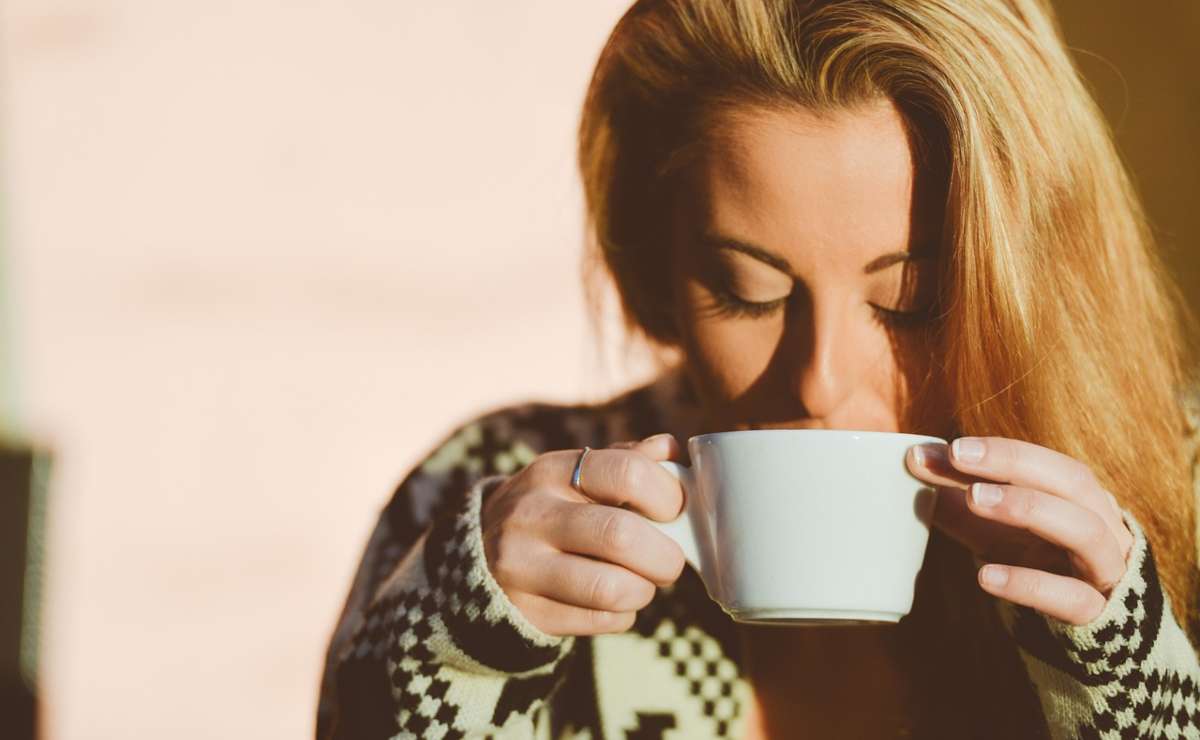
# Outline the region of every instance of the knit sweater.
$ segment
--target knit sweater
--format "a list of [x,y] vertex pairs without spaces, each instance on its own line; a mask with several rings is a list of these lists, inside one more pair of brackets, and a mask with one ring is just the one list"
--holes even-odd
[[[529,403],[489,412],[454,431],[404,479],[383,511],[369,540],[328,650],[318,712],[319,739],[504,737],[619,739],[741,737],[752,692],[735,624],[708,598],[698,576],[688,568],[673,586],[659,590],[628,632],[590,637],[557,637],[541,632],[516,609],[488,571],[480,530],[481,501],[501,483],[544,451],[593,447],[688,428],[699,408],[684,375],[677,370],[602,404],[569,406]],[[976,559],[934,529],[916,588],[913,611],[895,626],[907,675],[918,688],[909,726],[899,729],[905,737],[1200,738],[1200,664],[1157,576],[1152,547],[1138,521],[1124,515],[1135,537],[1125,576],[1113,590],[1102,613],[1088,625],[1074,626],[987,595],[975,584]],[[1183,432],[1193,446],[1200,439],[1194,410]],[[870,712],[870,696],[862,696],[862,709]]]

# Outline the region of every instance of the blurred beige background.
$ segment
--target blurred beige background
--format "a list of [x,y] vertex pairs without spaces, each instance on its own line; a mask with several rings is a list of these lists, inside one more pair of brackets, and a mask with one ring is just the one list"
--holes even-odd
[[[48,738],[311,736],[323,647],[373,518],[402,474],[454,424],[485,408],[525,398],[570,399],[602,396],[642,376],[645,364],[623,366],[592,351],[579,287],[580,199],[572,162],[572,138],[589,67],[627,0],[416,3],[379,0],[0,0],[0,173],[3,261],[7,286],[10,420],[55,449],[44,654]],[[1173,261],[1196,295],[1200,110],[1199,12],[1192,2],[1123,3],[1064,2],[1066,28],[1114,121]]]
[[379,0],[3,0],[0,24],[5,260],[16,311],[12,338],[24,425],[55,448],[44,658],[50,738],[286,738],[311,736],[323,647],[374,517],[406,470],[454,424],[488,406],[528,397],[567,398],[598,394],[618,381],[593,371],[579,284],[580,207],[572,160],[573,129],[592,63],[624,1],[402,2]]

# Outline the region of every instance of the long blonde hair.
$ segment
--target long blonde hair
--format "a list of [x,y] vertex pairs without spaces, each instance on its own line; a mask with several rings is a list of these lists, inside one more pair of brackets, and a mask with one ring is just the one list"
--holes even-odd
[[1084,462],[1147,531],[1174,613],[1196,636],[1197,585],[1192,476],[1180,400],[1196,353],[1185,305],[1158,258],[1145,216],[1103,119],[1065,49],[1053,12],[1045,0],[640,0],[622,17],[601,54],[583,109],[578,152],[588,215],[591,303],[598,306],[603,275],[614,282],[628,329],[666,347],[676,341],[661,277],[670,269],[665,217],[673,185],[673,162],[701,137],[717,111],[743,105],[827,111],[886,96],[896,103],[931,161],[944,161],[946,199],[937,351],[955,403],[955,425],[962,434],[1014,437],[1052,448]]

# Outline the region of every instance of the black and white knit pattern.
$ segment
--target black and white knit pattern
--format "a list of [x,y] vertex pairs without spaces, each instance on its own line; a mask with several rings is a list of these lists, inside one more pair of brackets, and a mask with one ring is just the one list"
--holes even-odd
[[[600,446],[687,427],[678,421],[696,399],[687,387],[668,377],[595,407],[522,404],[481,416],[448,436],[399,486],[370,538],[331,644],[322,685],[317,735],[322,740],[365,738],[543,737],[599,740],[739,736],[752,693],[742,669],[734,624],[706,597],[702,583],[689,569],[672,588],[661,589],[628,633],[587,638],[555,638],[537,631],[515,608],[488,572],[479,529],[480,503],[489,488],[545,451]],[[1077,628],[998,601],[1028,673],[1017,681],[1020,691],[1035,691],[1052,738],[1200,738],[1197,713],[1200,665],[1162,590],[1150,548],[1136,522],[1127,520],[1136,537],[1129,568],[1099,619]],[[1194,394],[1189,435],[1200,444],[1200,395]]]
[[1125,517],[1136,538],[1130,557],[1130,573],[1114,591],[1104,612],[1089,625],[1075,626],[1045,617],[1028,608],[1012,607],[1012,630],[1018,644],[1026,654],[1033,680],[1043,686],[1043,701],[1049,711],[1070,711],[1056,706],[1069,693],[1086,692],[1087,702],[1075,703],[1086,710],[1071,712],[1073,732],[1069,737],[1111,740],[1126,738],[1200,738],[1200,689],[1194,675],[1167,667],[1170,663],[1155,659],[1168,652],[1194,656],[1194,650],[1170,613],[1170,603],[1159,579],[1151,547],[1135,519]]
[[690,695],[701,702],[703,714],[715,723],[716,737],[727,737],[732,723],[742,709],[734,694],[739,674],[737,666],[725,656],[714,639],[693,625],[680,630],[673,621],[665,620],[660,623],[653,636],[658,645],[659,656],[673,663],[676,677],[688,683]]
[[[465,737],[469,730],[485,726],[498,730],[516,725],[531,728],[530,720],[563,677],[557,666],[570,650],[573,640],[543,635],[522,619],[487,571],[479,530],[480,503],[485,488],[502,479],[490,478],[479,482],[458,508],[438,519],[415,551],[382,587],[346,657],[347,664],[381,664],[390,685],[393,721],[384,737],[450,739]],[[464,712],[479,715],[487,703],[486,718],[462,722]],[[470,707],[455,698],[456,693],[470,695]],[[473,683],[463,676],[493,677]]]

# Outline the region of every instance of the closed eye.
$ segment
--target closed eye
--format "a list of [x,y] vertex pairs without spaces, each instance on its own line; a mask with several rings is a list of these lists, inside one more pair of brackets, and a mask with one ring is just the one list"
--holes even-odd
[[760,318],[772,314],[785,305],[791,295],[766,302],[759,302],[745,301],[727,290],[718,288],[711,291],[718,310],[713,313],[717,316],[737,318]]
[[[736,318],[761,318],[772,314],[783,308],[791,295],[767,302],[759,302],[745,301],[727,290],[716,289],[711,292],[717,307],[715,315]],[[900,329],[914,328],[927,324],[932,318],[934,311],[933,306],[914,311],[898,311],[869,303],[876,321],[889,328]]]
[[893,310],[870,304],[877,320],[889,328],[902,329],[917,328],[929,323],[932,319],[934,312],[933,306],[915,311],[905,312]]

